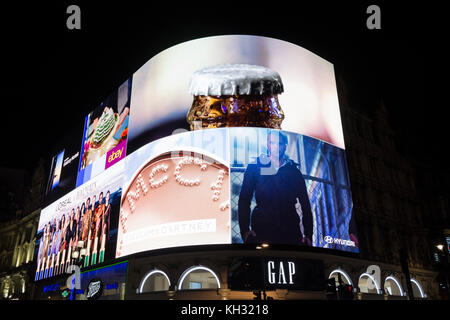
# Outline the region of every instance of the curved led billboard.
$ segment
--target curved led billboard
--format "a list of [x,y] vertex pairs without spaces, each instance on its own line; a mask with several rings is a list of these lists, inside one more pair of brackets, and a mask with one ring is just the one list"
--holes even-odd
[[[83,202],[80,192],[86,196],[110,190],[115,196],[114,224],[108,226],[111,236],[97,230],[105,230],[104,213],[97,213],[89,227],[83,222],[87,204],[79,214],[75,214],[80,235],[72,241],[72,249],[82,235],[81,226],[85,225],[85,232],[94,234],[93,238],[86,237],[79,246],[90,260],[85,266],[97,263],[100,248],[109,248],[101,260],[117,258],[144,251],[177,246],[246,243],[264,243],[310,246],[358,252],[358,240],[353,215],[353,208],[333,65],[307,50],[289,42],[258,36],[231,35],[203,38],[183,43],[165,50],[152,58],[93,112],[86,117],[84,131],[80,133],[80,145],[77,176],[73,177],[73,189],[43,209],[38,232],[44,234],[38,260],[52,265],[62,247],[52,243],[59,238],[53,234],[62,228],[58,219]],[[57,188],[64,154],[57,154],[48,189]],[[96,206],[106,204],[103,196]],[[106,186],[112,181],[118,182],[113,186]]]

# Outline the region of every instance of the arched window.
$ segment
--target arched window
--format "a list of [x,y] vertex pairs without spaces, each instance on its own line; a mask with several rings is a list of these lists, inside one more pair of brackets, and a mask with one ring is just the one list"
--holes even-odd
[[421,298],[426,298],[426,295],[423,290],[421,285],[420,284],[416,279],[412,278],[411,279],[411,283],[413,291],[413,295],[416,299],[416,297]]
[[165,291],[169,290],[170,284],[170,280],[166,273],[160,270],[155,269],[146,274],[144,278],[143,278],[139,287],[139,293],[153,292],[158,291]]
[[400,283],[394,276],[389,276],[385,279],[384,286],[384,290],[388,295],[399,296],[404,296],[404,292]]
[[178,290],[201,289],[213,289],[220,288],[220,283],[219,279],[215,273],[210,269],[204,266],[193,266],[184,271],[179,280],[178,285]]
[[339,269],[335,269],[330,273],[329,278],[334,278],[337,286],[339,285],[339,277],[340,277],[343,284],[352,285],[353,287],[353,284],[350,277],[349,276],[344,270]]
[[360,275],[358,283],[358,287],[361,293],[370,293],[381,294],[381,290],[379,285],[376,280],[373,276],[367,273],[364,273]]

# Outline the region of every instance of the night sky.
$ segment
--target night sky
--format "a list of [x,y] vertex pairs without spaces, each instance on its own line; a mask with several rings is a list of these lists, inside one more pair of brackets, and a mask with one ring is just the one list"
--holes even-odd
[[[316,5],[294,5],[290,2],[279,1],[246,7],[228,2],[226,8],[210,7],[203,5],[178,7],[175,2],[158,7],[110,3],[94,6],[85,2],[43,1],[30,4],[20,3],[2,11],[0,28],[2,36],[1,100],[3,148],[0,166],[33,170],[40,156],[47,161],[57,152],[56,143],[70,136],[81,139],[84,117],[150,58],[164,49],[182,42],[206,36],[232,34],[245,34],[267,36],[292,42],[309,50],[334,64],[336,73],[342,76],[350,90],[352,106],[356,109],[363,109],[370,113],[376,109],[382,96],[390,113],[392,125],[398,134],[402,151],[429,162],[437,155],[443,130],[439,124],[444,122],[439,115],[442,106],[425,105],[425,51],[429,50],[426,23],[413,23],[426,14],[426,8],[409,5],[394,7],[385,3],[356,1],[339,5],[320,2]],[[66,7],[72,3],[81,6],[81,30],[67,30],[66,25]],[[381,30],[366,29],[367,6],[374,3],[381,6]]]

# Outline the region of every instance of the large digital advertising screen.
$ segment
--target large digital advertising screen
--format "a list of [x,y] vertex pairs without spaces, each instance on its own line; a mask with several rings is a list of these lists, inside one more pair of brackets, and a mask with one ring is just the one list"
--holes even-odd
[[[86,117],[78,167],[76,190],[43,209],[39,232],[49,233],[66,209],[81,205],[83,198],[71,199],[87,188],[95,194],[115,193],[114,202],[117,224],[109,226],[115,236],[105,242],[113,259],[149,250],[192,245],[259,243],[317,247],[358,252],[358,238],[353,215],[353,207],[333,64],[294,44],[267,37],[240,35],[229,35],[204,38],[186,42],[167,49],[150,59],[93,112]],[[54,177],[49,185],[58,185],[58,174],[62,156],[56,155]],[[104,240],[104,232],[92,232],[98,237],[97,248]],[[40,251],[40,258],[51,252],[48,247]],[[113,187],[102,187],[107,182],[115,181]],[[104,258],[112,259],[109,252]]]
[[116,257],[147,250],[178,246],[208,244],[229,244],[231,239],[230,226],[230,212],[229,203],[230,195],[228,131],[225,127],[209,131],[201,130],[173,135],[157,140],[137,150],[126,158],[125,184],[122,199],[118,241],[119,245]]
[[127,150],[128,125],[130,115],[131,77],[115,90],[85,117],[84,121],[79,121],[79,131],[71,132],[70,135],[65,135],[63,141],[54,146],[60,150],[54,154],[50,162],[50,170],[43,202],[45,207],[99,174],[116,163],[125,158]]
[[75,127],[79,129],[79,131],[71,132],[60,141],[56,142],[53,147],[55,151],[50,161],[50,169],[45,191],[43,207],[48,205],[57,200],[72,190],[76,188],[76,181],[77,171],[80,154],[82,123],[82,119],[78,119],[81,121],[75,122],[74,128]]
[[130,116],[130,126],[127,150],[131,153],[150,141],[172,134],[174,130],[182,128],[189,129],[186,116],[193,101],[193,96],[189,91],[192,75],[196,72],[208,67],[227,64],[245,64],[263,66],[277,72],[281,76],[284,92],[277,97],[285,115],[281,129],[307,135],[330,143],[340,148],[345,148],[333,65],[320,57],[297,45],[277,39],[256,36],[238,35],[203,38],[186,42],[167,49],[152,58],[134,73],[131,96],[133,111]]
[[[123,179],[124,164],[119,164],[108,169],[80,187],[75,189],[50,205],[42,209],[38,225],[38,250],[36,259],[37,263],[35,280],[40,280],[65,273],[69,266],[78,263],[77,259],[83,258],[82,266],[86,267],[109,260],[114,259],[117,240],[117,230]],[[72,255],[75,250],[78,256]]]
[[[357,234],[352,213],[352,201],[333,65],[305,49],[284,41],[257,36],[231,35],[205,38],[191,41],[169,48],[152,58],[133,75],[130,124],[126,173],[119,230],[119,247],[117,257],[141,251],[182,245],[228,243],[272,243],[313,246],[357,252]],[[235,109],[254,104],[258,92],[253,90],[252,85],[260,91],[262,107],[267,106],[267,87],[272,88],[271,107],[276,102],[282,111],[281,124],[268,129],[250,120],[244,125],[233,125],[238,115]],[[190,120],[194,112],[199,112],[200,125],[196,128]],[[266,117],[263,109],[260,117]],[[228,121],[228,125],[217,125]]]
[[128,126],[130,115],[130,106],[131,84],[132,80],[128,79],[93,111],[85,117],[85,124],[76,185],[78,187],[116,163],[125,158],[126,153],[128,130]]

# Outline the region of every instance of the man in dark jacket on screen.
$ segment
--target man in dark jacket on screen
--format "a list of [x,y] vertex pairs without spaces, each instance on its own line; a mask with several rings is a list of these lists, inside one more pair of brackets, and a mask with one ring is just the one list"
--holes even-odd
[[[244,243],[262,243],[304,245],[311,246],[313,222],[310,204],[304,179],[295,162],[288,158],[285,154],[288,143],[288,137],[280,131],[270,130],[267,139],[267,145],[269,156],[261,155],[255,164],[249,164],[245,172],[238,203],[239,225]],[[250,207],[253,196],[255,194],[256,206],[252,213]]]

